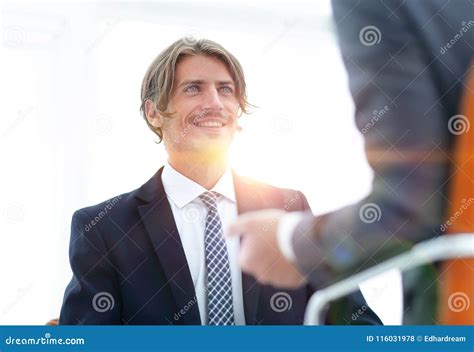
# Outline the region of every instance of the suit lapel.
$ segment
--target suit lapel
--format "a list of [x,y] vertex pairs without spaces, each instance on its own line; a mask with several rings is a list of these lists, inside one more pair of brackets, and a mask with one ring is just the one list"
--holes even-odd
[[200,325],[201,323],[198,304],[189,305],[190,302],[195,302],[196,298],[194,286],[185,254],[171,209],[164,190],[161,179],[162,167],[152,178],[137,191],[137,197],[146,201],[146,204],[139,206],[138,210],[159,261],[164,272],[178,308],[178,311],[185,306],[190,307],[188,311],[181,318],[181,323],[186,325],[193,324]]

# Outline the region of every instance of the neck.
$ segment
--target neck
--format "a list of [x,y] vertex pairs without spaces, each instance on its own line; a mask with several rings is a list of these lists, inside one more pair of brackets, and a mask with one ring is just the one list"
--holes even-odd
[[217,156],[215,155],[206,157],[202,155],[197,156],[169,155],[168,162],[174,169],[183,175],[197,183],[208,190],[212,189],[217,183],[224,173],[227,167],[227,158],[223,156]]

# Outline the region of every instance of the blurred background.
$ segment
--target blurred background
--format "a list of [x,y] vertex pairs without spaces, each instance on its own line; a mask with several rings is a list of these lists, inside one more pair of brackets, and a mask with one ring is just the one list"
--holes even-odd
[[[247,1],[175,2],[2,3],[0,14],[1,36],[0,61],[0,162],[2,166],[0,176],[0,324],[43,324],[50,319],[58,317],[65,287],[71,277],[68,259],[69,228],[73,211],[137,188],[149,179],[166,159],[163,145],[157,145],[139,112],[141,81],[151,61],[166,47],[180,37],[211,39],[220,43],[238,58],[245,71],[250,102],[257,106],[252,114],[241,118],[243,129],[235,141],[231,163],[238,173],[279,186],[297,189],[305,192],[314,213],[318,214],[333,210],[363,198],[370,191],[372,175],[365,158],[362,139],[353,122],[353,106],[347,87],[347,78],[339,53],[329,0],[295,2]],[[400,324],[402,303],[399,273],[392,272],[363,286],[363,291],[369,303],[386,324]]]

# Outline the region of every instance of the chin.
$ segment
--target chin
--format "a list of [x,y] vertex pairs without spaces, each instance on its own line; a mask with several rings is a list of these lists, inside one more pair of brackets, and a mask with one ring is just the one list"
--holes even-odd
[[231,141],[227,138],[215,138],[204,141],[199,141],[194,144],[196,153],[202,153],[219,156],[217,155],[227,154],[230,147]]

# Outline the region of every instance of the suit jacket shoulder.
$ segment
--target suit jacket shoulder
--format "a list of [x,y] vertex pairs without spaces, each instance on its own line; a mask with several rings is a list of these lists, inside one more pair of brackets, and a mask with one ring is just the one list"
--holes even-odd
[[310,210],[309,204],[304,194],[300,191],[285,188],[281,188],[247,177],[234,174],[234,180],[238,206],[239,208],[239,214],[248,211],[269,208],[278,208],[289,212],[292,211],[306,211]]

